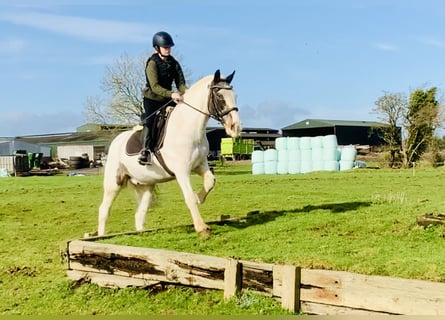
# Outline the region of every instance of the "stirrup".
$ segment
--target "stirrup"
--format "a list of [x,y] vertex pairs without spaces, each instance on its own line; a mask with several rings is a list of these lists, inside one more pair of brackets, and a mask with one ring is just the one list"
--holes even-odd
[[147,150],[145,150],[138,158],[138,162],[142,165],[150,165],[152,164],[151,157],[151,152]]

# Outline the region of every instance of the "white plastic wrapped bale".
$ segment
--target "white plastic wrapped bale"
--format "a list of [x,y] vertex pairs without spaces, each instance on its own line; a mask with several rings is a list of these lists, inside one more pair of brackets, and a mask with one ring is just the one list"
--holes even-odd
[[291,174],[298,174],[302,172],[300,172],[301,166],[301,161],[289,161],[288,164],[288,173]]
[[287,163],[289,159],[289,150],[277,150],[277,158],[278,162],[285,162]]
[[278,158],[278,151],[275,149],[267,149],[264,153],[264,166],[265,174],[276,174],[277,172]]
[[252,153],[251,158],[251,162],[254,163],[263,163],[264,161],[264,151],[258,150],[254,150]]
[[298,137],[289,137],[287,143],[287,149],[290,150],[296,150],[300,149],[300,138]]
[[341,160],[339,161],[340,167],[340,171],[343,171],[352,169],[355,161],[356,159],[357,151],[354,146],[350,145],[352,146],[346,146],[341,149]]
[[288,163],[289,159],[288,160],[289,154],[289,150],[277,150],[278,154],[277,173],[280,174],[287,174]]
[[288,172],[288,161],[278,161],[277,164],[277,173],[280,174],[287,174]]
[[300,142],[299,145],[301,150],[310,149],[311,149],[311,137],[301,137],[299,141]]
[[327,161],[336,161],[340,160],[340,156],[341,154],[338,149],[337,147],[326,147],[328,148],[323,148],[323,151],[322,160]]
[[323,148],[319,147],[316,147],[311,149],[311,159],[314,161],[322,161],[323,159]]
[[293,150],[288,150],[288,160],[289,162],[296,161],[301,161],[301,150],[297,149],[291,149]]
[[336,148],[338,147],[338,143],[337,140],[336,135],[325,135],[327,136],[323,136],[322,143],[323,144],[323,148]]
[[300,173],[308,173],[312,171],[312,161],[301,161],[300,164]]
[[265,167],[264,162],[259,162],[255,163],[252,163],[252,174],[257,175],[261,174],[265,174]]
[[277,167],[278,161],[267,161],[265,162],[264,163],[264,170],[265,174],[277,174]]
[[277,161],[278,159],[278,151],[275,149],[268,149],[264,151],[264,162]]
[[338,171],[340,170],[340,166],[339,161],[324,161],[324,170],[327,171]]
[[323,146],[323,142],[322,144],[323,138],[323,136],[315,136],[310,138],[311,148],[313,149],[318,148],[322,148]]
[[355,161],[356,159],[357,151],[354,146],[350,145],[348,146],[344,146],[341,150],[341,160],[346,161]]
[[312,162],[312,169],[310,170],[315,171],[324,171],[324,161],[318,160]]
[[275,146],[276,150],[287,150],[288,148],[287,144],[288,142],[288,137],[280,137],[275,139]]

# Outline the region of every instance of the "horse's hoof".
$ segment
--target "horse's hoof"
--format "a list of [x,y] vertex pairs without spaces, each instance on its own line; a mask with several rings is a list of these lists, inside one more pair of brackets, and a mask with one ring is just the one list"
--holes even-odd
[[207,229],[204,229],[198,233],[201,239],[205,240],[209,239],[211,235],[211,231],[210,228],[205,228]]
[[98,236],[98,232],[97,231],[95,232],[88,233],[84,233],[84,238],[89,238]]

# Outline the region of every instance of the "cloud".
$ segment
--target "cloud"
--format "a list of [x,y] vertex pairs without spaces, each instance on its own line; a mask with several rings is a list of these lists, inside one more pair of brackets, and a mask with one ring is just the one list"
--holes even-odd
[[80,38],[91,41],[95,41],[113,43],[145,43],[147,40],[148,30],[155,29],[147,25],[139,23],[124,22],[109,20],[103,20],[79,17],[33,12],[11,12],[7,13],[0,13],[0,21],[3,21],[18,25],[44,30],[55,33]]
[[2,113],[2,116],[0,120],[0,136],[5,137],[21,136],[26,135],[45,134],[58,133],[73,132],[77,130],[75,129],[83,124],[83,117],[79,114],[67,112],[61,112],[49,114],[48,113],[42,114],[34,114],[22,111],[18,111],[16,112]]
[[266,127],[280,129],[301,120],[310,113],[306,110],[290,106],[288,103],[279,101],[269,101],[260,103],[257,107],[243,106],[240,109],[240,115],[244,127]]
[[394,45],[386,43],[376,43],[374,46],[378,49],[385,51],[397,51],[398,49],[398,47]]
[[436,38],[432,37],[427,37],[420,39],[420,41],[428,45],[441,48],[445,47],[445,40],[440,40]]
[[25,43],[26,42],[21,39],[17,38],[3,38],[5,39],[0,39],[0,53],[6,53],[11,54],[11,53],[15,54],[19,53],[23,51],[25,47]]

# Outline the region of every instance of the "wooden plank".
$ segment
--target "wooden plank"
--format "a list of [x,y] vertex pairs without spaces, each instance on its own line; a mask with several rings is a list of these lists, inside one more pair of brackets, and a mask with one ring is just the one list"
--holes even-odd
[[238,261],[234,259],[228,259],[224,275],[224,299],[228,300],[229,299],[236,295],[241,291],[242,287],[242,280],[243,276],[242,271],[242,264]]
[[153,281],[135,278],[131,278],[122,276],[105,274],[101,273],[92,272],[88,272],[73,270],[68,270],[67,275],[69,279],[76,281],[96,284],[102,287],[115,288],[124,288],[131,287],[146,288],[161,283],[158,281]]
[[223,258],[193,254],[166,250],[105,244],[98,243],[87,241],[76,240],[69,243],[68,248],[69,269],[81,271],[109,274],[154,281],[168,282],[214,289],[224,289],[224,272],[227,260]]
[[272,296],[273,286],[273,264],[253,262],[251,261],[240,260],[243,266],[243,282],[242,287],[248,289],[264,294],[267,296]]
[[290,265],[275,265],[273,268],[273,295],[281,297],[281,303],[283,308],[290,311],[295,313],[300,311],[300,285],[301,269],[298,267]]
[[301,300],[307,302],[319,303],[334,306],[339,306],[363,310],[371,310],[377,312],[396,314],[415,315],[445,315],[445,283],[439,283],[417,280],[402,279],[390,277],[361,275],[345,272],[321,270],[314,270],[302,269]]

